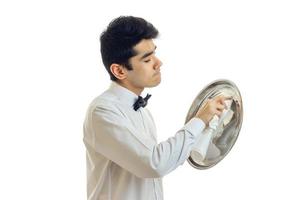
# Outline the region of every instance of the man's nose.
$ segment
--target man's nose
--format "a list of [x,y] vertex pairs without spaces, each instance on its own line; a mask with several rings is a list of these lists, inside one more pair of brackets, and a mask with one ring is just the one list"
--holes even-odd
[[155,56],[156,61],[155,66],[154,65],[155,69],[159,69],[162,65],[163,64],[161,60],[156,57]]

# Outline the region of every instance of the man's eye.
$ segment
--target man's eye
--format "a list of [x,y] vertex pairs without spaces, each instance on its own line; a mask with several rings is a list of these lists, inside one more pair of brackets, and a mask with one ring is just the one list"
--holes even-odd
[[147,63],[150,62],[150,59],[148,60],[143,61]]

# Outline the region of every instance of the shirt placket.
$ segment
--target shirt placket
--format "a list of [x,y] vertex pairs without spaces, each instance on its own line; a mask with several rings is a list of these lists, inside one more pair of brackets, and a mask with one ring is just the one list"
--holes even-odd
[[145,119],[144,115],[143,117],[144,111],[141,109],[143,108],[139,109],[139,111],[143,125],[143,128],[148,137],[152,138],[155,142],[156,141],[155,137],[148,131],[150,130],[146,128],[149,126],[146,126],[144,118]]
[[[149,137],[153,138],[152,134],[148,131],[150,130],[147,130],[147,126],[146,126],[142,111],[142,109],[139,109],[139,111],[143,125],[144,130]],[[158,194],[157,187],[158,187],[156,182],[154,177],[152,180],[154,190],[155,198],[157,200],[158,200],[158,196],[157,192]]]

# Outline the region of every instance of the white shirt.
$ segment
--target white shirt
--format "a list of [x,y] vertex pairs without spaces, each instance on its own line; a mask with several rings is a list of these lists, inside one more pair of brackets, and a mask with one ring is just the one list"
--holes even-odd
[[86,118],[84,124],[84,142],[86,147],[87,163],[87,192],[88,200],[163,200],[162,177],[184,163],[188,157],[193,146],[197,139],[202,133],[205,125],[201,119],[197,118],[193,118],[181,129],[174,136],[163,142],[157,144],[155,123],[150,113],[147,109],[142,107],[135,111],[132,104],[139,98],[136,94],[112,81],[110,88],[92,101],[86,114]]

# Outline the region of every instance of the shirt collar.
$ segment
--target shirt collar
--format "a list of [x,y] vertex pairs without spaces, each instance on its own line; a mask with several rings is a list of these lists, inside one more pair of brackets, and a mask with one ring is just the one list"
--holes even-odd
[[138,95],[137,95],[133,92],[126,88],[120,85],[114,81],[112,81],[109,89],[112,91],[112,92],[117,98],[120,102],[127,104],[131,106],[135,103],[138,98]]

